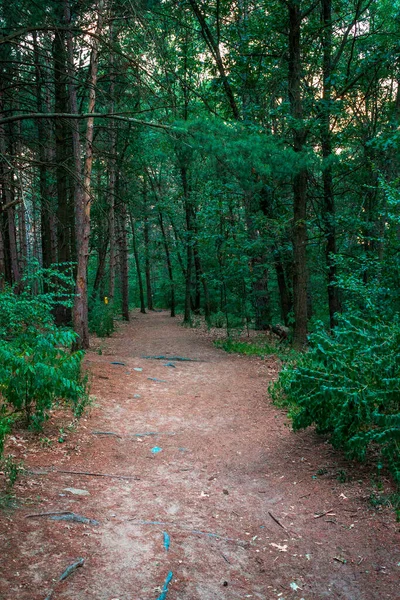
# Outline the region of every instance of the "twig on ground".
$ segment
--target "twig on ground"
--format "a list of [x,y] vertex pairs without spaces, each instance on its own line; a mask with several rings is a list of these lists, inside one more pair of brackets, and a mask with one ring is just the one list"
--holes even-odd
[[[320,518],[330,513],[332,513],[333,509],[330,509],[322,513],[316,514],[314,515],[314,519]],[[334,516],[333,514],[332,516]]]
[[49,512],[37,513],[25,515],[25,518],[32,518],[48,516],[62,515],[71,514],[71,511],[61,511],[57,512]]
[[286,530],[286,527],[275,517],[274,516],[269,510],[268,512],[269,516],[282,528],[285,530]]
[[196,359],[184,357],[176,356],[154,355],[151,355],[147,356],[142,356],[143,359],[164,360],[172,361],[185,362],[203,362],[199,360],[201,359]]
[[114,432],[110,432],[106,431],[105,432],[101,431],[93,431],[92,434],[95,435],[104,435],[113,436],[117,437],[121,439],[122,437],[122,436]]
[[136,476],[125,476],[121,475],[107,474],[91,472],[79,471],[60,470],[56,470],[53,472],[64,474],[72,474],[90,476],[99,477],[114,478],[119,479],[140,480],[140,478]]

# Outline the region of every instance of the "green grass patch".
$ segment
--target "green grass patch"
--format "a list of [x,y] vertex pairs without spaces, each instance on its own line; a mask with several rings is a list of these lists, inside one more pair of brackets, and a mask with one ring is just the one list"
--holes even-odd
[[292,349],[281,344],[268,342],[263,339],[257,339],[249,341],[243,341],[227,338],[214,341],[215,346],[224,350],[229,353],[251,356],[257,356],[264,359],[267,356],[275,356],[284,362],[295,359],[297,353]]

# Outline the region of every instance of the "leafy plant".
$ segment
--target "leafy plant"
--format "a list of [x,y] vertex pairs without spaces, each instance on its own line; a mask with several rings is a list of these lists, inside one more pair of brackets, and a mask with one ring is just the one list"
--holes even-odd
[[6,486],[5,490],[7,495],[11,494],[13,488],[19,476],[24,470],[20,461],[15,461],[14,457],[10,455],[1,461],[0,466],[3,471],[5,478]]
[[294,429],[299,430],[315,424],[318,432],[328,434],[333,445],[343,449],[351,456],[364,459],[367,451],[372,445],[379,450],[382,459],[386,461],[395,479],[400,482],[400,320],[396,314],[390,323],[371,316],[368,321],[352,314],[352,316],[341,316],[333,335],[329,335],[322,327],[310,337],[310,350],[286,365],[282,371],[279,379],[270,389],[274,402],[289,406]]
[[99,337],[108,337],[115,331],[114,312],[112,304],[106,304],[100,300],[96,300],[96,301],[91,308],[89,314],[89,330],[94,333]]
[[77,337],[73,331],[56,327],[53,316],[54,310],[58,305],[70,307],[73,300],[73,282],[68,275],[55,269],[37,269],[35,275],[28,271],[22,292],[16,294],[12,288],[7,288],[0,293],[0,397],[2,402],[0,412],[0,456],[3,449],[4,439],[12,423],[19,415],[23,415],[29,428],[40,430],[55,402],[61,399],[70,404],[76,417],[81,415],[88,398],[87,387],[87,378],[81,375],[81,363],[84,352],[73,350]]

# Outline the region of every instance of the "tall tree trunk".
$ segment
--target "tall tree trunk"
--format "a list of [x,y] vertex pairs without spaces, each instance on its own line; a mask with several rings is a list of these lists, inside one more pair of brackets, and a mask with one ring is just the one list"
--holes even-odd
[[260,234],[259,227],[255,221],[255,216],[257,212],[257,207],[261,209],[264,215],[268,218],[270,217],[270,199],[268,193],[264,190],[260,195],[259,206],[255,201],[252,192],[246,193],[245,207],[247,231],[249,239],[253,246],[251,261],[252,289],[252,302],[255,313],[255,330],[265,330],[271,321],[271,311],[269,287],[269,273],[266,261],[265,251],[260,251],[260,247],[265,245],[261,242],[260,244]]
[[121,287],[122,303],[122,309],[121,313],[124,320],[129,321],[129,276],[128,253],[127,242],[126,219],[126,206],[122,201],[119,208],[119,240],[120,254]]
[[[91,192],[91,179],[93,160],[93,145],[94,117],[88,117],[85,144],[85,156],[83,174],[83,189],[81,193],[75,195],[76,204],[75,209],[76,220],[77,258],[76,291],[73,314],[74,328],[79,337],[79,343],[82,348],[89,348],[88,311],[87,282],[87,271],[89,255],[90,215],[92,199]],[[90,60],[88,83],[89,83],[89,91],[88,114],[93,113],[95,109],[97,76],[98,70],[98,58],[99,40],[102,30],[104,0],[98,0],[97,13],[97,22],[95,34],[92,39],[92,48]]]
[[[72,258],[71,237],[71,200],[68,191],[68,148],[70,144],[70,137],[67,131],[66,121],[62,119],[56,119],[54,125],[55,146],[54,155],[56,165],[55,169],[57,205],[56,212],[57,246],[57,262],[64,265],[61,269],[66,270],[66,263],[70,263]],[[52,53],[54,72],[54,110],[59,113],[68,112],[68,99],[67,86],[68,72],[66,46],[66,33],[61,27],[55,34],[52,49]],[[71,317],[71,310],[60,303],[54,309],[56,324],[61,325],[66,325],[70,323]],[[44,205],[39,208],[44,217],[43,224],[45,228],[48,214],[45,209],[47,202],[47,197]],[[62,4],[60,8],[59,21],[64,28],[66,22]],[[49,260],[47,247],[45,248],[46,260]],[[44,229],[42,233],[46,236],[49,232]],[[43,194],[45,184],[43,180]],[[74,122],[73,127],[78,126]]]
[[170,303],[171,317],[175,317],[175,285],[172,265],[169,246],[168,241],[166,234],[163,217],[161,210],[159,210],[159,220],[160,228],[162,235],[165,252],[166,257],[167,267],[170,284]]
[[4,245],[3,226],[3,222],[2,215],[0,212],[0,291],[4,290],[5,284],[5,258]]
[[[293,214],[294,220],[293,229],[293,303],[295,324],[294,325],[294,344],[299,347],[303,346],[307,339],[307,242],[307,196],[308,176],[306,168],[302,168],[293,178]],[[302,16],[299,2],[295,0],[288,0],[289,32],[288,38],[289,46],[288,90],[291,114],[295,124],[292,131],[294,151],[300,156],[304,151],[306,139],[306,132],[303,121],[303,111],[301,91],[302,66],[301,61],[301,30]]]
[[280,297],[281,315],[285,326],[289,326],[289,314],[292,309],[292,303],[289,289],[288,288],[285,274],[285,270],[282,261],[279,250],[276,247],[274,254],[274,262]]
[[15,211],[13,207],[7,210],[8,216],[8,226],[9,238],[10,252],[12,275],[13,279],[13,283],[19,284],[21,278],[20,273],[18,261],[17,237],[17,233],[15,219]]
[[144,236],[145,258],[145,272],[146,282],[147,302],[147,306],[148,310],[154,310],[153,303],[153,297],[151,277],[150,249],[150,243],[148,211],[147,193],[146,182],[144,180],[143,195],[144,217]]
[[[200,314],[201,306],[201,285],[202,273],[200,256],[198,250],[196,240],[194,240],[193,247],[193,254],[195,273],[195,290],[194,303],[193,307],[195,314]],[[195,219],[194,214],[192,214],[193,221]]]
[[186,281],[186,268],[181,254],[179,250],[179,246],[182,242],[181,237],[178,233],[175,223],[171,216],[172,215],[168,215],[169,220],[171,224],[172,230],[174,235],[174,239],[176,248],[176,253],[177,259],[181,269],[183,277]]
[[253,286],[255,313],[255,329],[261,331],[266,330],[271,321],[271,315],[270,296],[268,287],[269,275],[268,267],[266,263],[265,257],[257,256],[252,260],[253,274],[254,279]]
[[[110,119],[110,153],[108,161],[108,191],[109,199],[108,203],[109,207],[109,235],[110,241],[109,268],[109,296],[112,301],[115,293],[115,275],[116,267],[115,236],[115,198],[116,176],[116,155],[117,149],[116,145],[117,135],[115,119]],[[110,114],[114,114],[115,108],[115,78],[114,53],[111,48],[110,55],[109,71],[110,85],[110,103],[109,110]],[[110,41],[111,47],[114,43],[114,24],[110,23]]]
[[322,152],[323,158],[326,162],[323,172],[323,183],[324,197],[323,216],[326,238],[325,252],[327,269],[328,299],[330,322],[330,328],[333,329],[335,325],[335,314],[341,310],[338,288],[335,284],[336,274],[335,256],[337,251],[336,244],[336,221],[332,166],[329,162],[332,157],[332,147],[331,118],[332,86],[331,82],[332,72],[332,0],[322,0],[322,8],[323,33],[322,37],[323,51],[323,103],[321,123],[322,127]]
[[98,291],[100,290],[104,280],[107,253],[108,245],[108,237],[103,243],[102,243],[98,249],[98,255],[97,268],[92,290],[91,299],[93,303],[96,298]]
[[28,257],[28,243],[27,239],[26,218],[26,210],[24,202],[22,198],[19,204],[18,209],[18,229],[19,237],[20,259],[20,272],[22,273],[26,269]]
[[[57,228],[58,250],[58,262],[63,263],[69,262],[71,257],[69,242],[69,218],[67,180],[67,135],[65,123],[64,119],[55,119],[55,150],[56,172],[57,202]],[[67,112],[66,71],[65,40],[65,33],[62,29],[56,32],[53,43],[54,83],[55,101],[54,110],[58,113]]]
[[132,242],[135,262],[137,274],[139,288],[140,300],[140,311],[142,314],[146,314],[145,306],[145,302],[143,282],[141,273],[139,256],[137,246],[135,227],[134,220],[131,213],[129,215],[130,219],[132,235]]
[[[13,154],[10,139],[6,140],[6,135],[4,127],[0,127],[0,155],[6,159],[1,161],[1,175],[0,180],[2,188],[1,190],[2,194],[1,210],[5,213],[5,224],[3,241],[4,243],[4,253],[5,259],[9,258],[9,277],[5,279],[11,283],[18,283],[20,280],[20,274],[18,262],[17,239],[15,221],[15,213],[14,206],[17,202],[14,196],[13,180],[12,175],[11,166],[6,157]],[[0,114],[3,113],[0,106]],[[7,275],[7,268],[4,273]]]
[[[46,269],[53,263],[50,215],[50,203],[48,178],[48,133],[52,125],[43,119],[38,119],[36,123],[38,136],[39,180],[40,205],[41,219],[41,232],[42,264]],[[39,113],[45,113],[45,105],[42,94],[42,90],[44,86],[42,74],[42,67],[40,63],[36,32],[32,33],[33,41],[33,46],[35,70],[35,85],[37,109]]]
[[192,284],[191,280],[192,274],[192,220],[192,211],[189,186],[188,185],[187,171],[186,167],[181,167],[181,175],[183,190],[185,208],[186,226],[186,251],[187,257],[185,275],[185,293],[184,316],[184,324],[191,324],[191,290]]

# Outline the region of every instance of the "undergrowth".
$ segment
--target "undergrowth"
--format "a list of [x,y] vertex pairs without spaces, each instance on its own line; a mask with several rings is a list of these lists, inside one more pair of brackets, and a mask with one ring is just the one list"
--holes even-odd
[[6,288],[0,294],[0,459],[3,451],[5,438],[15,422],[23,420],[29,429],[41,430],[53,406],[61,401],[70,406],[75,416],[80,417],[89,400],[87,378],[81,371],[81,364],[84,353],[74,349],[78,336],[70,329],[60,328],[55,325],[53,315],[58,306],[71,307],[73,302],[73,279],[66,274],[64,270],[48,269],[41,269],[36,264],[35,275],[26,276],[22,281],[23,287],[19,294],[12,288]]
[[99,300],[96,300],[90,308],[89,313],[89,329],[91,333],[95,333],[99,337],[109,337],[115,331],[115,310],[112,304]]
[[257,356],[261,358],[268,356],[276,356],[284,362],[297,357],[297,352],[286,345],[266,341],[265,339],[259,338],[249,341],[236,340],[232,338],[225,339],[219,339],[214,341],[215,346],[224,350],[229,353],[235,353],[250,356]]
[[373,447],[380,459],[378,467],[388,466],[395,480],[400,484],[400,318],[394,315],[392,322],[386,322],[377,317],[367,320],[354,316],[341,316],[332,336],[322,328],[309,337],[309,351],[284,365],[278,380],[269,387],[275,404],[288,407],[294,430],[300,430],[315,424],[318,433],[328,434],[333,445],[344,450],[352,458],[365,459],[368,449]]

